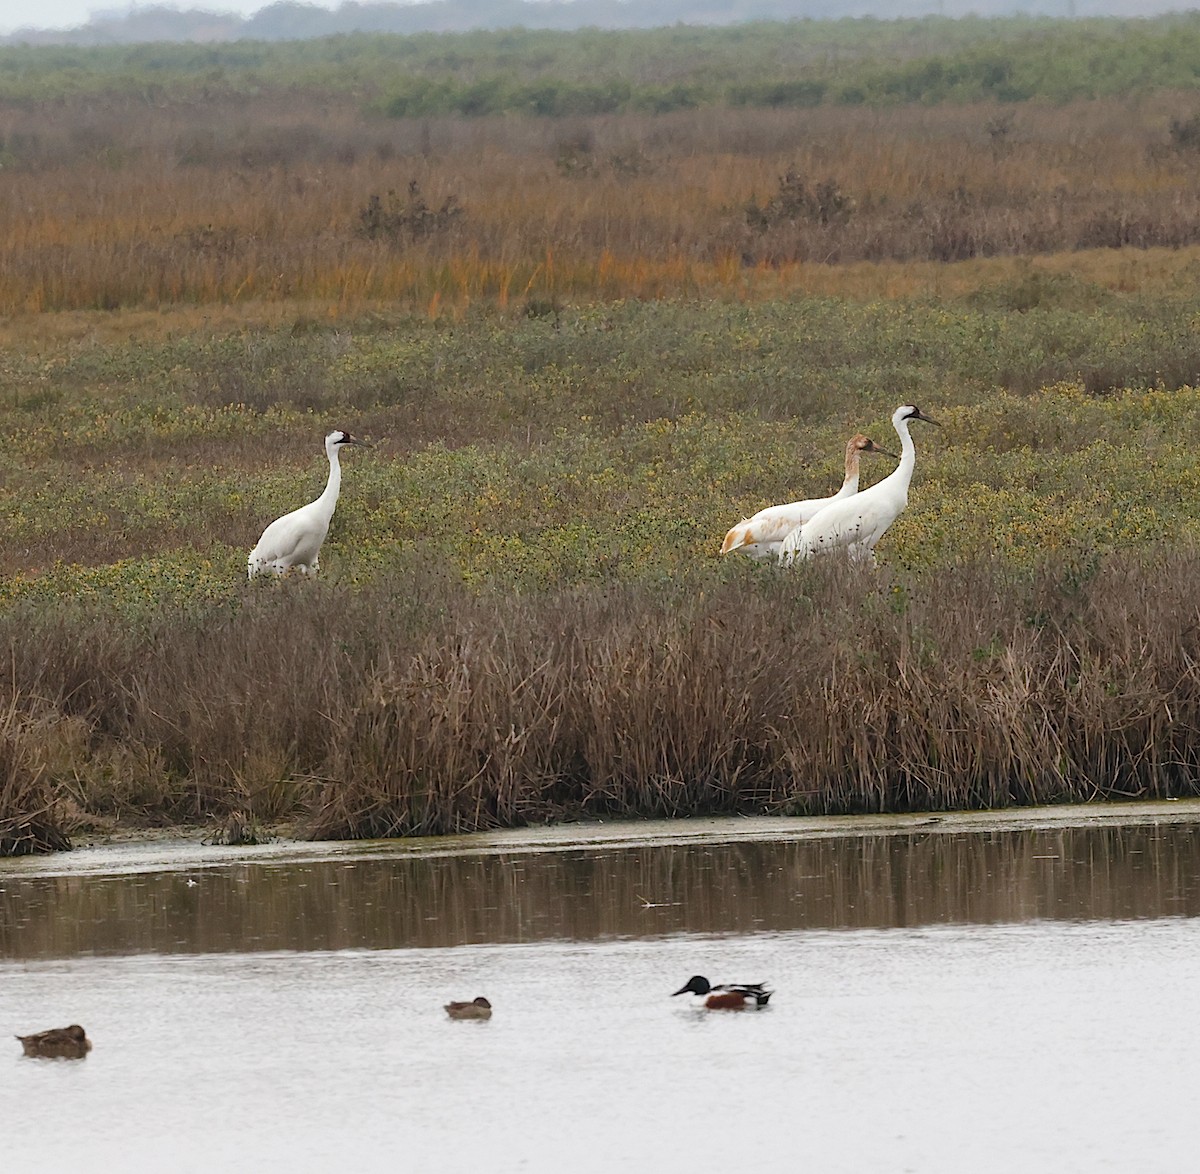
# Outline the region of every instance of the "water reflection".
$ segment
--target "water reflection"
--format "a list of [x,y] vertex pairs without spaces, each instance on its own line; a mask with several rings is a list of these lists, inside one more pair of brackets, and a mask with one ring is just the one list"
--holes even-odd
[[239,863],[185,873],[167,871],[114,876],[0,876],[0,958],[35,959],[87,954],[170,953],[456,946],[466,944],[822,928],[900,927],[953,922],[987,923],[1038,919],[1124,919],[1200,914],[1200,827],[1188,824],[960,833],[938,832],[829,839],[616,847],[552,852]]

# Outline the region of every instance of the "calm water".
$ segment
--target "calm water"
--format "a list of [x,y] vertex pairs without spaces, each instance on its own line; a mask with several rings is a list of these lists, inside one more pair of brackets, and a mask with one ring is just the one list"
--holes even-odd
[[[559,850],[497,837],[432,846],[428,853],[378,845],[230,852],[189,846],[132,848],[0,864],[0,1034],[82,1021],[96,1045],[86,1062],[33,1062],[0,1043],[5,1168],[45,1171],[377,1170],[468,1171],[778,1171],[798,1166],[815,1171],[1175,1171],[1194,1164],[1194,1092],[1200,1077],[1200,1033],[1191,1010],[1200,976],[1200,823],[1148,819],[1136,824],[961,832],[951,822],[898,834],[779,838],[781,824],[736,822],[698,842],[602,843]],[[761,1014],[697,1014],[667,996],[695,972],[717,980],[769,980],[778,992]],[[450,1023],[439,1004],[484,993],[497,1007],[490,1023]]]

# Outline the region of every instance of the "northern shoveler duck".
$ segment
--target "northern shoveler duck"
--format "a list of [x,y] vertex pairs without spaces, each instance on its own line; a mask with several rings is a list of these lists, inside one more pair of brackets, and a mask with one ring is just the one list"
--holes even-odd
[[52,1029],[25,1036],[17,1036],[23,1046],[25,1055],[31,1057],[76,1059],[85,1057],[92,1048],[92,1042],[87,1039],[85,1030],[76,1024],[64,1028]]
[[764,1008],[773,992],[761,984],[732,984],[712,985],[702,976],[692,976],[686,985],[674,992],[672,997],[690,992],[694,997],[694,1004],[698,1007],[714,1010],[735,1010]]
[[452,1019],[489,1019],[492,1014],[492,1007],[487,998],[480,996],[469,1002],[449,1002],[443,1007]]

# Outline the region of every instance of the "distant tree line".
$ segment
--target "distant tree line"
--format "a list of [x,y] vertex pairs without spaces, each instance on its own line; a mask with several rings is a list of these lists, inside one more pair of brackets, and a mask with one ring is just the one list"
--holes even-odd
[[282,41],[365,33],[406,34],[511,28],[572,30],[582,28],[625,29],[667,27],[677,24],[725,26],[757,21],[832,20],[855,18],[890,20],[927,16],[993,18],[1020,14],[1037,17],[1146,17],[1179,9],[1171,0],[982,0],[655,0],[650,3],[628,0],[447,0],[407,3],[343,3],[335,8],[283,0],[266,6],[249,17],[197,8],[182,10],[156,5],[137,7],[122,15],[98,14],[81,27],[67,30],[20,29],[0,43],[103,45],[157,42],[216,42],[238,40]]
[[[0,102],[120,97],[197,100],[275,92],[344,95],[372,112],[398,118],[518,114],[548,117],[633,113],[653,114],[711,106],[755,108],[1042,101],[1055,103],[1200,88],[1200,11],[1138,20],[950,19],[757,22],[724,29],[682,25],[655,29],[514,29],[408,35],[369,33],[284,41],[254,40],[113,45],[0,45]],[[279,3],[253,19],[292,10],[322,21],[330,13],[308,6]]]

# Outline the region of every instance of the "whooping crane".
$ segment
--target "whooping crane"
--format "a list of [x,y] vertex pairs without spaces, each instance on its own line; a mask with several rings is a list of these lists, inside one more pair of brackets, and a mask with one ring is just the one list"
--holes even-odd
[[790,566],[794,559],[803,559],[819,553],[845,549],[853,559],[874,563],[873,547],[906,506],[908,490],[915,464],[915,447],[909,432],[909,421],[921,420],[934,424],[939,423],[925,415],[915,405],[902,405],[893,413],[892,423],[901,440],[902,452],[899,465],[891,474],[859,494],[831,503],[784,539],[779,551],[780,562]]
[[325,437],[325,448],[330,466],[328,481],[323,492],[316,500],[277,519],[267,526],[248,559],[248,575],[251,579],[260,574],[284,574],[293,567],[303,573],[316,575],[318,568],[319,550],[326,536],[339,495],[341,479],[339,453],[342,446],[349,445],[371,447],[367,442],[355,438],[345,431],[333,431]]
[[847,444],[845,458],[845,478],[839,491],[830,497],[792,502],[765,508],[732,528],[726,534],[721,550],[721,555],[736,551],[756,559],[761,559],[778,555],[783,539],[830,503],[852,496],[858,492],[861,453],[875,453],[895,457],[863,434],[855,434]]

